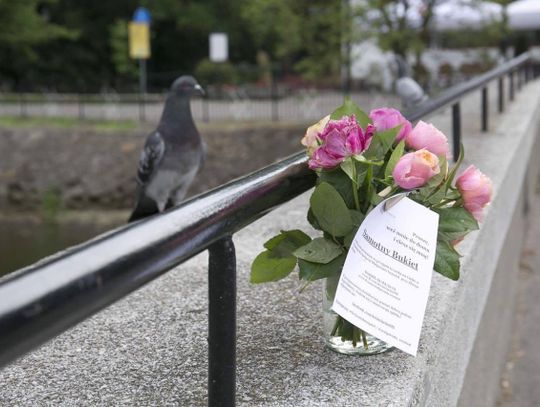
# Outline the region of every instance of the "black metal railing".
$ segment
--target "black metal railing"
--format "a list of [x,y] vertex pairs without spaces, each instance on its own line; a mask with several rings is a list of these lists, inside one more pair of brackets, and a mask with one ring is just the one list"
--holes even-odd
[[[192,199],[166,213],[127,225],[12,274],[0,282],[0,367],[5,365],[140,287],[202,251],[209,250],[209,363],[208,401],[211,406],[233,406],[235,398],[236,340],[236,262],[232,235],[268,212],[314,186],[315,174],[307,168],[306,154],[302,152]],[[460,99],[474,90],[482,89],[482,131],[488,129],[487,86],[490,81],[499,79],[499,110],[504,110],[503,77],[513,77],[515,71],[526,83],[531,77],[531,56],[524,54],[479,77],[448,90],[435,99],[426,102],[406,116],[413,121],[446,106],[452,105],[454,149],[460,144]]]

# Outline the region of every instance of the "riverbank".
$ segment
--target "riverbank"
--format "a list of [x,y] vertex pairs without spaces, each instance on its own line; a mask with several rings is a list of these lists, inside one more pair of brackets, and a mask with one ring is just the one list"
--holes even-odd
[[[135,177],[140,152],[147,135],[153,129],[151,125],[136,126],[133,130],[127,126],[103,128],[98,126],[80,125],[58,125],[47,123],[43,125],[0,125],[0,151],[5,152],[0,162],[0,210],[39,211],[53,214],[64,209],[129,209],[132,205],[136,186]],[[187,195],[192,196],[210,189],[283,158],[300,150],[300,140],[305,131],[306,124],[266,123],[213,123],[199,126],[200,132],[208,147],[205,164]]]

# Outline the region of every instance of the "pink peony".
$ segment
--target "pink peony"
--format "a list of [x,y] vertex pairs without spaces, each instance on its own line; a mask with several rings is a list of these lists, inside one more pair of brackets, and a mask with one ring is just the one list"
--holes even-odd
[[447,138],[443,133],[431,124],[426,123],[422,121],[419,121],[406,138],[406,147],[416,150],[425,149],[438,156],[442,156],[443,155],[449,158],[450,152]]
[[425,149],[421,149],[404,155],[400,158],[395,167],[392,174],[397,185],[404,189],[414,189],[422,186],[428,182],[432,177],[440,172],[439,163],[437,156]]
[[483,219],[483,208],[491,201],[492,191],[492,185],[491,180],[477,169],[474,165],[471,165],[457,178],[456,185],[463,198],[464,206],[474,217],[477,221],[481,222]]
[[339,120],[330,120],[322,132],[318,134],[321,144],[314,152],[308,164],[311,169],[324,168],[333,168],[337,166],[348,157],[361,153],[368,148],[375,129],[372,125],[368,125],[364,131],[356,121],[354,115],[349,116],[345,116]]
[[368,114],[378,132],[388,130],[393,128],[401,124],[403,124],[396,138],[397,143],[408,136],[407,135],[411,132],[412,126],[410,122],[406,119],[402,115],[398,110],[391,108],[379,108],[373,110]]
[[311,157],[316,148],[320,145],[320,140],[319,135],[324,129],[330,118],[329,114],[327,116],[323,118],[318,122],[307,129],[305,136],[301,139],[301,144],[307,147],[307,151],[309,156]]

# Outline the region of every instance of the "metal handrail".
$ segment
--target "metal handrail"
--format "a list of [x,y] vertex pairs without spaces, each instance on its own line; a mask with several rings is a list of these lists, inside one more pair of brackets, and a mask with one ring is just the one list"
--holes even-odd
[[207,248],[222,237],[230,235],[259,218],[273,208],[289,200],[312,187],[315,181],[315,175],[307,169],[305,153],[296,155],[192,199],[166,213],[124,226],[37,264],[9,275],[0,285],[0,367],[39,344],[58,334]]
[[[236,232],[273,209],[313,187],[316,177],[307,167],[305,153],[300,152],[284,160],[198,196],[167,212],[117,229],[10,275],[0,283],[0,368],[6,364],[123,297],[174,267],[206,249],[210,250],[209,278],[210,294],[209,317],[210,322],[209,337],[209,404],[234,405],[235,349],[235,269],[234,246],[230,237]],[[415,120],[450,104],[458,107],[452,111],[459,116],[459,100],[465,95],[477,89],[485,89],[488,82],[509,75],[524,67],[524,82],[530,78],[528,67],[531,58],[529,54],[524,54],[481,76],[445,92],[435,99],[426,102],[406,116],[411,120]],[[460,141],[454,119],[454,145]]]

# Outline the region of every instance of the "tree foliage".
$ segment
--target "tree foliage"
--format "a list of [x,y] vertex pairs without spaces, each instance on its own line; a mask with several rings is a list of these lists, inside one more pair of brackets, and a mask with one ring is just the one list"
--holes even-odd
[[[152,14],[151,37],[152,56],[148,63],[149,90],[162,91],[180,74],[194,72],[197,66],[206,72],[216,72],[208,61],[208,37],[211,32],[226,32],[229,37],[229,58],[235,72],[227,73],[228,77],[242,77],[258,70],[246,67],[260,65],[259,79],[268,83],[271,71],[274,75],[301,74],[305,79],[335,84],[339,80],[342,67],[347,65],[348,52],[344,52],[344,44],[375,35],[381,47],[401,55],[416,53],[417,59],[430,39],[429,29],[434,7],[440,0],[269,0],[120,0],[108,1],[54,0],[0,0],[0,57],[5,63],[0,66],[0,84],[4,89],[23,90],[50,90],[80,92],[93,92],[111,89],[137,91],[137,63],[128,57],[127,24],[138,6],[145,6]],[[411,27],[405,16],[408,9],[417,4],[422,1],[420,26]],[[504,34],[505,27],[493,26],[493,35]],[[505,4],[511,0],[497,0]]]

